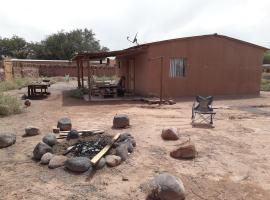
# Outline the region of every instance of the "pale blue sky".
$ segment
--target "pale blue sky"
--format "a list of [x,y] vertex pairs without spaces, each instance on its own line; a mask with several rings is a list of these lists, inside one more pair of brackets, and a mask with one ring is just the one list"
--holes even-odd
[[97,0],[35,0],[0,0],[0,36],[5,37],[9,37],[15,34],[23,37],[29,41],[38,41],[45,38],[49,34],[54,33],[63,29],[67,31],[77,28],[91,28],[96,33],[96,37],[100,40],[102,45],[108,47],[112,50],[126,48],[132,45],[125,39],[128,35],[132,37],[137,31],[139,43],[196,35],[218,33],[244,40],[270,48],[270,0]]

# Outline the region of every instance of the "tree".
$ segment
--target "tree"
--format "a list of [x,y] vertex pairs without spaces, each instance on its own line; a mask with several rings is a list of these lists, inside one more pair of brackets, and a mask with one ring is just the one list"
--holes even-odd
[[0,56],[8,56],[18,58],[26,58],[28,54],[29,50],[27,47],[27,42],[22,38],[15,35],[11,37],[13,38],[0,38]]
[[108,48],[104,47],[101,47],[99,40],[95,39],[95,35],[92,30],[84,29],[77,29],[72,31],[68,32],[61,31],[55,34],[50,35],[44,40],[39,43],[32,44],[33,51],[35,54],[31,56],[40,59],[71,59],[76,52],[91,52],[108,51]]
[[263,64],[270,64],[270,51],[269,51],[265,53],[263,61]]
[[8,38],[0,39],[0,55],[8,56],[16,58],[21,58],[44,59],[71,59],[75,53],[80,52],[91,52],[108,51],[109,49],[100,45],[100,41],[95,38],[95,35],[92,30],[86,29],[78,29],[67,32],[61,31],[57,33],[49,35],[47,38],[39,42],[35,42],[27,43],[24,39],[17,36],[13,36],[12,38]]

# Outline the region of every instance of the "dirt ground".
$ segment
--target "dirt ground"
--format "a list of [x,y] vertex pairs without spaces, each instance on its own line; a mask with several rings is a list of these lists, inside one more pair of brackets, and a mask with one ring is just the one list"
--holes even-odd
[[[65,96],[64,90],[74,87],[76,83],[56,83],[51,88],[51,95],[45,100],[33,100],[32,105],[21,114],[0,118],[1,132],[14,132],[17,136],[17,141],[15,145],[0,150],[0,200],[17,199],[63,199],[74,200],[81,199],[144,200],[145,196],[140,186],[154,176],[162,172],[168,172],[181,178],[186,189],[187,200],[209,200],[224,199],[233,200],[238,199],[263,200],[270,199],[270,93],[263,92],[260,97],[219,98],[214,101],[217,114],[214,121],[215,128],[194,128],[190,125],[191,109],[193,99],[181,99],[174,105],[153,106],[137,102],[120,102],[90,103]],[[39,142],[44,135],[50,132],[60,117],[68,116],[72,121],[74,129],[103,129],[112,135],[118,132],[129,132],[135,137],[137,144],[135,151],[127,161],[114,168],[105,168],[98,171],[91,177],[88,172],[81,174],[72,174],[63,168],[51,169],[36,162],[31,159],[34,146]],[[198,152],[198,157],[194,160],[177,160],[170,157],[168,153],[180,143],[190,139],[195,142]],[[120,131],[111,129],[113,116],[118,113],[124,113],[129,115],[131,122],[131,127]],[[166,127],[178,127],[181,140],[177,141],[163,141],[160,136],[161,130]],[[42,134],[37,136],[25,138],[21,137],[24,133],[24,128],[29,125],[39,126]],[[25,89],[18,91],[11,91],[12,94],[21,95]],[[122,181],[123,177],[128,178],[128,181]]]

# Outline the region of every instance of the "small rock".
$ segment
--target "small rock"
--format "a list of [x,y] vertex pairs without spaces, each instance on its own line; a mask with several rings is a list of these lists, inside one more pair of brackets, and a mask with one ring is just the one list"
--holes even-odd
[[102,157],[94,167],[96,168],[94,169],[101,169],[106,165],[106,161],[105,158]]
[[184,144],[176,149],[170,152],[170,156],[174,158],[191,159],[195,158],[197,154],[197,152],[194,144],[189,142],[189,143]]
[[40,134],[40,132],[39,128],[32,126],[27,126],[29,127],[25,128],[25,135],[24,133],[23,137],[28,137],[38,135]]
[[157,176],[151,181],[148,184],[148,188],[146,188],[147,196],[147,200],[184,200],[185,198],[185,189],[183,184],[182,181],[178,178],[167,173],[164,173]]
[[70,131],[72,127],[71,121],[70,119],[65,117],[66,118],[62,118],[58,121],[57,128],[61,129],[59,130],[61,131]]
[[60,133],[60,129],[55,127],[54,127],[52,131],[54,131],[52,132],[56,134]]
[[44,143],[40,142],[41,143],[38,143],[34,149],[33,154],[33,158],[37,160],[40,160],[43,155],[48,152],[52,152],[52,148],[48,145]]
[[120,164],[121,162],[121,157],[114,155],[108,155],[104,158],[106,159],[106,164],[111,167],[114,167]]
[[0,148],[4,148],[12,145],[16,142],[16,135],[11,133],[1,133],[0,136]]
[[57,168],[63,166],[64,166],[65,162],[66,162],[67,158],[66,156],[58,155],[54,156],[53,156],[50,161],[48,167],[52,169]]
[[128,147],[127,143],[123,143],[117,147],[116,150],[116,155],[122,158],[120,159],[123,161],[125,161],[128,157]]
[[91,171],[92,169],[92,165],[91,167],[90,159],[85,157],[72,157],[74,158],[69,158],[65,163],[65,167],[71,171],[76,172],[84,172],[90,169]]
[[129,126],[130,125],[129,118],[127,115],[123,114],[119,114],[115,116],[114,115],[113,123],[113,127],[116,128],[125,128]]
[[122,181],[127,181],[130,180],[126,177],[122,176]]
[[41,158],[41,162],[40,163],[45,165],[49,164],[50,161],[54,155],[52,153],[48,152],[44,154]]
[[177,134],[178,134],[177,128],[165,128],[167,129],[163,129],[162,132],[161,137],[165,140],[178,140],[179,138]]
[[73,129],[67,134],[67,138],[65,139],[69,140],[71,139],[75,139],[79,138],[79,133],[74,129]]
[[31,106],[31,101],[28,99],[26,99],[24,103],[25,106],[27,107]]
[[42,141],[50,146],[52,146],[56,144],[57,142],[56,136],[54,134],[50,133],[46,135],[45,135],[42,140]]

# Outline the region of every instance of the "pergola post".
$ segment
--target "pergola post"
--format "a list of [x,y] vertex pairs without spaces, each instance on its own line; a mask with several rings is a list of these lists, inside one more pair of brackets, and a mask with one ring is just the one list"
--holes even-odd
[[81,88],[80,75],[80,60],[75,61],[77,62],[77,78],[78,84],[78,88]]
[[91,71],[90,60],[87,60],[87,64],[88,76],[88,88],[89,102],[91,99],[92,90],[91,79],[92,74]]
[[82,59],[81,64],[81,76],[82,84],[82,88],[84,88],[84,79],[83,66],[84,61]]

